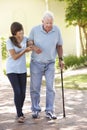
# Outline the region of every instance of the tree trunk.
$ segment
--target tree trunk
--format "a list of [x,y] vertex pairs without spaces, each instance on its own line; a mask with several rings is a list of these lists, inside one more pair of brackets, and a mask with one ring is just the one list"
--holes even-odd
[[83,57],[85,54],[84,44],[82,38],[82,33],[80,25],[79,28],[80,39],[81,45],[82,53]]
[[83,31],[85,38],[85,48],[86,52],[85,52],[87,56],[87,36],[86,27],[83,27]]

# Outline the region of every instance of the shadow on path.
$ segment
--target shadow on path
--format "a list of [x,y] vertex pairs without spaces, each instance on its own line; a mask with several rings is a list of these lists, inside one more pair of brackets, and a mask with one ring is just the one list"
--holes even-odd
[[87,91],[74,90],[70,90],[66,89],[65,92],[66,113],[66,118],[61,118],[62,116],[62,104],[61,93],[61,89],[56,89],[56,97],[55,104],[56,114],[58,115],[58,119],[54,121],[55,120],[47,120],[45,117],[45,111],[44,113],[45,107],[45,87],[42,87],[41,94],[41,104],[42,110],[40,119],[34,120],[31,117],[31,113],[30,106],[31,104],[29,94],[29,87],[27,87],[27,91],[25,104],[24,107],[24,111],[26,118],[26,120],[24,124],[18,124],[16,121],[15,109],[13,101],[13,93],[12,89],[8,83],[8,85],[4,84],[6,85],[0,85],[0,130],[87,130]]

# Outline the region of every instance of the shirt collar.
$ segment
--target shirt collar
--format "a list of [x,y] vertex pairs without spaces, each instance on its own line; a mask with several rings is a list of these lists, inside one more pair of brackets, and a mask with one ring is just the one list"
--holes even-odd
[[[47,32],[43,29],[43,25],[40,26],[42,32],[47,33]],[[54,25],[52,29],[52,30],[48,32],[48,33],[55,32],[55,30]]]

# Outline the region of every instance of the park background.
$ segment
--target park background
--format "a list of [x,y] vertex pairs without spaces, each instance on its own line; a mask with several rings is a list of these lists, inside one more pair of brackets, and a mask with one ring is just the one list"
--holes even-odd
[[[0,75],[5,74],[6,74],[6,66],[5,68],[6,63],[6,59],[8,56],[8,54],[6,50],[6,41],[9,37],[11,35],[10,32],[10,25],[15,21],[22,23],[24,27],[25,36],[29,36],[30,31],[32,28],[33,27],[41,23],[43,13],[48,10],[52,11],[54,14],[54,24],[55,24],[60,28],[62,35],[64,44],[63,46],[64,54],[65,70],[68,69],[72,70],[75,69],[85,68],[87,65],[87,49],[86,51],[87,43],[87,9],[86,11],[87,4],[86,0],[83,0],[83,2],[78,0],[76,0],[70,3],[70,0],[14,0],[16,1],[10,0],[0,0],[0,44]],[[27,60],[26,66],[28,71],[28,76],[30,76],[29,72],[30,60],[30,54],[27,54],[26,58]],[[79,28],[83,29],[83,25],[86,25],[86,39],[83,34],[80,36],[80,32]],[[56,68],[56,72],[59,72],[58,59],[57,57],[55,67]],[[68,20],[65,19],[67,19],[67,10],[68,12]],[[71,26],[67,26],[67,21],[70,25]],[[83,42],[83,47],[84,45],[83,49],[82,46],[81,42]],[[77,24],[79,23],[80,20],[81,22],[81,24]],[[84,52],[83,54],[83,50],[84,48]],[[85,78],[86,80],[86,76],[85,74]],[[81,38],[83,38],[83,41],[82,40]],[[83,5],[83,6],[80,5],[84,4]],[[82,8],[82,9],[80,8],[81,6]],[[72,22],[76,21],[75,22],[75,23]],[[71,9],[71,13],[70,11]]]
[[[0,130],[55,130],[87,130],[87,0],[0,0]],[[66,113],[66,118],[61,118],[59,117],[63,117],[62,98],[61,87],[61,83],[60,70],[58,64],[58,57],[56,60],[55,69],[56,67],[55,78],[55,88],[56,92],[55,105],[56,114],[58,115],[58,120],[54,121],[50,121],[46,119],[44,113],[45,108],[46,86],[45,88],[46,84],[44,77],[43,77],[41,93],[41,104],[40,104],[42,108],[41,118],[37,120],[33,120],[31,117],[31,109],[30,111],[31,102],[29,93],[30,81],[29,69],[30,61],[30,55],[26,55],[27,61],[27,62],[26,66],[28,70],[26,98],[24,107],[23,109],[26,117],[26,121],[23,125],[19,124],[17,124],[15,116],[15,109],[13,101],[13,92],[9,81],[6,75],[6,67],[5,69],[6,60],[8,56],[6,49],[6,41],[11,34],[10,33],[10,26],[12,22],[17,21],[23,24],[26,37],[27,36],[28,36],[30,31],[34,25],[35,26],[41,24],[41,20],[43,13],[48,10],[49,10],[53,12],[55,17],[54,23],[60,28],[62,35],[64,43],[63,47],[64,51],[64,55],[65,69],[63,70],[64,82],[65,107]]]
[[[3,69],[5,73],[6,50],[5,46],[5,42],[11,34],[10,33],[10,26],[12,22],[17,21],[23,24],[24,27],[25,35],[28,36],[30,31],[32,28],[33,27],[39,24],[41,24],[41,21],[43,13],[47,10],[49,10],[53,12],[55,17],[54,24],[55,24],[60,28],[62,35],[64,43],[64,47],[63,45],[64,51],[64,56],[73,55],[80,56],[81,50],[79,36],[78,26],[74,26],[66,27],[65,17],[65,13],[66,3],[64,2],[60,2],[57,0],[22,0],[23,1],[18,0],[12,1],[14,0],[0,0],[0,15],[1,19],[0,20],[0,39],[1,37],[0,46],[0,50],[2,45],[2,57],[0,53],[0,65],[1,71]],[[4,61],[2,63],[2,59],[3,57]],[[71,58],[72,57],[68,58],[71,59]],[[28,67],[28,62],[27,65]],[[1,54],[1,50],[0,52]]]

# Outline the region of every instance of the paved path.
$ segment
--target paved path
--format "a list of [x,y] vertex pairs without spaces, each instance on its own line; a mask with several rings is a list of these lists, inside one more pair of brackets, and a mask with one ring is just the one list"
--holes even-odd
[[45,112],[44,114],[45,106],[45,90],[44,86],[42,89],[41,96],[41,103],[42,109],[41,118],[37,120],[33,120],[31,117],[30,105],[29,88],[28,86],[27,89],[27,94],[25,103],[24,108],[24,112],[26,116],[26,120],[25,124],[18,124],[15,119],[15,108],[13,102],[13,93],[11,88],[9,84],[4,84],[3,82],[2,86],[0,83],[0,130],[87,130],[87,91],[69,90],[65,90],[65,94],[66,110],[66,117],[65,119],[61,118],[62,116],[62,106],[61,93],[61,89],[56,89],[56,104],[55,102],[56,113],[58,116],[58,120],[54,121],[50,121],[45,118]]
[[[65,70],[63,75],[65,76],[63,77],[75,76],[76,75],[87,74],[87,68],[85,66],[85,68],[73,70]],[[56,74],[57,78],[59,76],[60,78],[60,74],[58,73]]]
[[66,119],[62,118],[62,104],[61,93],[61,89],[56,89],[56,99],[55,104],[56,114],[58,115],[58,119],[55,121],[51,120],[51,121],[46,119],[45,116],[45,111],[44,113],[45,107],[45,87],[42,87],[41,94],[41,103],[42,111],[40,119],[36,120],[34,120],[31,118],[31,114],[30,105],[31,105],[29,93],[29,81],[28,84],[25,104],[24,107],[24,111],[26,118],[26,120],[24,124],[18,124],[16,121],[15,109],[13,101],[13,92],[11,87],[9,83],[7,78],[4,77],[2,81],[0,78],[0,130],[87,130],[87,91],[72,90],[66,89],[65,92],[66,113]]

